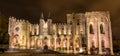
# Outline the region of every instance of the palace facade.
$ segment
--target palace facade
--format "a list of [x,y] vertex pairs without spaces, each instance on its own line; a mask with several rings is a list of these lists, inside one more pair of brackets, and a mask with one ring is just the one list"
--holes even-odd
[[8,32],[10,36],[9,39],[9,48],[18,49],[44,49],[44,46],[47,45],[48,47],[48,49],[60,52],[73,53],[87,52],[89,54],[104,54],[109,53],[113,54],[112,39],[111,23],[110,18],[109,12],[98,11],[94,11],[92,12],[80,13],[76,13],[66,14],[67,18],[67,21],[64,23],[54,23],[51,21],[53,20],[48,18],[46,22],[44,19],[43,13],[42,15],[41,13],[41,17],[38,24],[32,24],[28,21],[27,20],[17,19],[14,17],[9,17],[9,25]]

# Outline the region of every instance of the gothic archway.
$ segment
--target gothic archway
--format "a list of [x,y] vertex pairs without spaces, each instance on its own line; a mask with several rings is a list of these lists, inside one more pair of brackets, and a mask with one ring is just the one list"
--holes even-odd
[[89,32],[90,34],[94,34],[94,30],[92,24],[90,24],[89,28]]
[[36,42],[35,44],[36,39],[35,41],[35,36],[32,36],[30,39],[30,48],[35,48],[36,46]]
[[20,35],[16,34],[12,37],[12,44],[13,48],[18,48],[19,46],[19,41],[18,40],[19,36]]
[[100,33],[103,34],[105,33],[104,30],[103,26],[104,25],[100,24]]

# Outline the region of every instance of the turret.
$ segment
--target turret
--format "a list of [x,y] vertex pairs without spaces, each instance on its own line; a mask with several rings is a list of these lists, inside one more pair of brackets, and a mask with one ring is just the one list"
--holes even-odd
[[44,19],[44,16],[42,11],[41,15],[41,19]]
[[51,19],[51,13],[49,11],[48,18],[49,19]]

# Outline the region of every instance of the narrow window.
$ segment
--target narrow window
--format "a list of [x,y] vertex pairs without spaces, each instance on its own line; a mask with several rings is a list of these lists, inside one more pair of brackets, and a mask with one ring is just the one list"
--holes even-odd
[[105,34],[104,31],[102,23],[100,26],[100,32],[101,34]]
[[45,37],[44,40],[47,40],[47,37]]
[[63,30],[64,30],[63,26],[62,29]]
[[36,36],[36,30],[37,30],[36,28],[34,32],[35,34]]
[[79,18],[77,21],[77,25],[80,25]]
[[72,25],[72,21],[70,21],[70,25]]
[[92,44],[92,48],[95,48],[94,43],[93,41]]
[[80,25],[79,21],[77,24],[78,25]]
[[85,43],[84,36],[82,39],[82,43]]
[[89,30],[90,30],[90,34],[94,34],[93,27],[94,26],[90,25]]

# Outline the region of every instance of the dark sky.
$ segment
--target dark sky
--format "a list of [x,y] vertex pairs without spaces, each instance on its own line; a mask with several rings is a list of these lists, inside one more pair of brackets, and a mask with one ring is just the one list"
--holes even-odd
[[39,18],[40,18],[41,12],[43,12],[45,16],[46,19],[47,17],[49,12],[51,12],[51,19],[53,19],[53,21],[58,22],[65,22],[66,18],[65,14],[67,13],[78,12],[94,11],[110,11],[111,16],[112,28],[114,39],[115,37],[120,39],[120,0],[0,0],[0,11],[5,15],[8,17],[11,16],[13,16],[17,18],[23,18],[28,20],[32,22],[38,22]]

